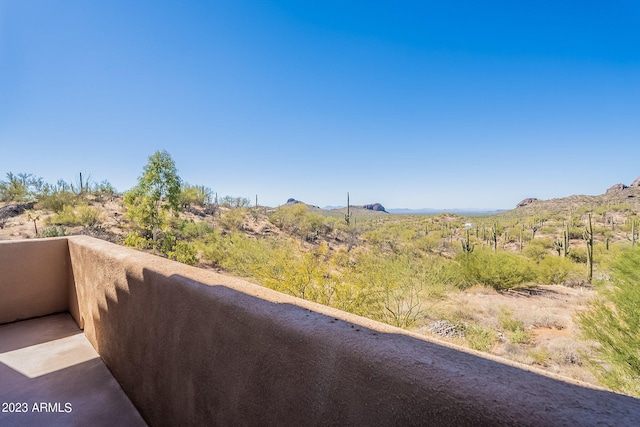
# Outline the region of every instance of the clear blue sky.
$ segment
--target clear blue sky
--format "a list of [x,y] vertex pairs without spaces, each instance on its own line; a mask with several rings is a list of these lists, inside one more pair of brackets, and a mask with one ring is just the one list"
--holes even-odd
[[610,184],[632,182],[640,173],[640,4],[636,1],[444,1],[254,0],[172,1],[0,0],[0,180],[9,172],[29,172],[53,182],[61,178],[72,182],[79,172],[90,173],[95,180],[108,179],[120,192],[132,188],[149,156],[158,149],[170,152],[185,182],[209,186],[220,195],[245,196],[275,207],[292,197],[320,206],[344,204],[347,190],[354,204],[379,202],[389,208],[510,208],[525,197],[551,198],[577,194],[602,194]]

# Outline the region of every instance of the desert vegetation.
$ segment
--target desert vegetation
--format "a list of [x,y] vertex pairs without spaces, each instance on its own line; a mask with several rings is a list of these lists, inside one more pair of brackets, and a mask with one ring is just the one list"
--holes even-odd
[[[392,215],[351,206],[339,211],[327,211],[302,203],[288,203],[276,208],[260,206],[245,197],[219,196],[207,186],[184,184],[170,155],[160,151],[151,156],[134,188],[121,195],[106,181],[97,183],[81,173],[73,184],[61,180],[52,185],[30,174],[8,174],[0,184],[0,227],[6,230],[2,238],[47,237],[84,233],[194,265],[240,276],[272,289],[465,346],[608,387],[631,395],[640,396],[639,330],[640,304],[637,245],[639,229],[638,206],[633,198],[606,196],[539,202],[496,215],[467,217],[452,214],[424,215]],[[10,231],[22,227],[22,234]]]

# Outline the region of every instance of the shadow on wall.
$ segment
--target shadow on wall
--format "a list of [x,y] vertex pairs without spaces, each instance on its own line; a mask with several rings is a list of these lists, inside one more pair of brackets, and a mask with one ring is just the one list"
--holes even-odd
[[422,425],[586,425],[593,424],[634,425],[640,415],[640,400],[551,378],[404,334],[399,330],[334,310],[304,303],[309,307],[318,307],[318,311],[293,304],[294,299],[282,296],[283,303],[258,298],[224,285],[207,285],[181,275],[164,275],[145,268],[141,279],[127,274],[127,289],[116,288],[116,299],[109,298],[96,319],[96,337],[102,358],[145,419],[152,425]]

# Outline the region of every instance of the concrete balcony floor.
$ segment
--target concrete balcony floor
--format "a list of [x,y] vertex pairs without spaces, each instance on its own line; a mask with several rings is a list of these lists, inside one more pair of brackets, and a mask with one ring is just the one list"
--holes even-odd
[[146,426],[145,422],[85,336],[68,313],[62,313],[0,326],[0,415],[0,426],[32,426],[36,425],[63,426]]

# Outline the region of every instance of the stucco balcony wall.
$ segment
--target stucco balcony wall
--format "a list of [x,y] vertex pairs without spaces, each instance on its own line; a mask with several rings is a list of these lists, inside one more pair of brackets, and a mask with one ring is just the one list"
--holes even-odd
[[0,324],[61,312],[68,311],[71,301],[75,301],[75,297],[67,239],[63,238],[50,239],[0,242]]
[[[145,420],[152,426],[199,425],[360,425],[517,426],[590,425],[636,425],[640,417],[640,401],[433,340],[363,318],[274,292],[246,281],[198,269],[80,235],[66,239],[0,244],[0,269],[8,259],[20,264],[20,258],[7,254],[18,249],[27,255],[46,247],[53,263],[64,263],[71,268],[58,267],[54,281],[60,297],[51,287],[51,301],[30,312],[39,317],[47,306],[54,311],[68,310]],[[20,280],[20,268],[14,266],[11,281],[0,281],[0,314],[5,308],[3,295],[15,287],[50,286],[36,281]],[[11,303],[30,305],[30,296]],[[11,321],[24,316],[13,313],[3,317]]]

